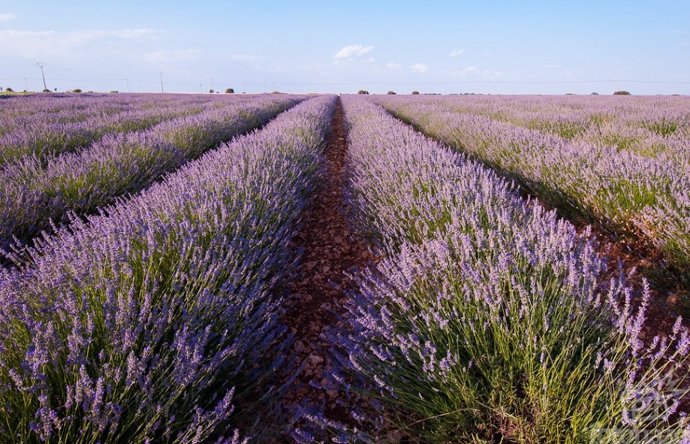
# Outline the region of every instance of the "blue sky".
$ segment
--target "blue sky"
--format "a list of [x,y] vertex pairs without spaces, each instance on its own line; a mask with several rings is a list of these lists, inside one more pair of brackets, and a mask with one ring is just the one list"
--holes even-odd
[[45,72],[49,88],[136,91],[160,91],[160,71],[166,91],[198,92],[233,87],[236,91],[349,92],[366,89],[372,92],[393,91],[562,94],[567,92],[608,94],[622,88],[637,94],[673,93],[690,94],[690,0],[572,1],[356,1],[130,1],[35,1],[0,0],[0,87],[42,89],[37,61],[46,62]]

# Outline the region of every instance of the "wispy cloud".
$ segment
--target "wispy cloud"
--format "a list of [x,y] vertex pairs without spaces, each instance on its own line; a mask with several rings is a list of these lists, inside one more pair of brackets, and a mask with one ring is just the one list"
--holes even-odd
[[410,69],[413,71],[419,73],[424,73],[428,72],[428,67],[424,64],[420,63],[416,63],[412,65],[411,64]]
[[404,65],[397,63],[390,62],[386,64],[386,67],[389,68],[398,69],[404,67],[402,66]]
[[463,55],[465,51],[463,50],[465,49],[453,49],[449,54],[450,57],[458,57]]
[[374,61],[373,56],[366,59],[362,59],[373,50],[374,46],[365,46],[358,44],[354,45],[349,45],[344,47],[334,54],[334,58],[336,62],[346,60],[355,60]]
[[111,47],[119,44],[130,52],[137,52],[137,47],[133,50],[131,46],[133,42],[142,42],[156,39],[162,32],[146,28],[138,28],[136,29],[92,30],[61,32],[51,30],[41,31],[19,30],[10,29],[0,30],[0,39],[3,43],[0,47],[0,55],[10,55],[29,58],[39,56],[66,55],[77,56],[86,53],[86,49],[96,47],[100,49],[99,54],[103,53],[102,49],[105,45]]
[[12,13],[0,13],[0,22],[7,22],[16,19],[16,15]]
[[677,29],[673,31],[674,33],[679,34],[686,35],[690,34],[687,30],[686,30]]
[[542,66],[541,64],[541,69],[556,69],[561,68],[561,65],[559,64],[543,64]]

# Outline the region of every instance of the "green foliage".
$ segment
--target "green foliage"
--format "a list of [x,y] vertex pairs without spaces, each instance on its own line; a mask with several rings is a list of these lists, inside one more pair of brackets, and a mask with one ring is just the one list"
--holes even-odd
[[647,128],[651,131],[661,136],[666,137],[671,135],[675,133],[678,129],[678,123],[670,120],[662,119],[663,120],[651,122],[647,124]]

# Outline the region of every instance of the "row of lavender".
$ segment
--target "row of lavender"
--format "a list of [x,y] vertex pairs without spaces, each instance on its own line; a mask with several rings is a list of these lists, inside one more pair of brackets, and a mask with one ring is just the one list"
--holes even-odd
[[10,130],[33,121],[37,123],[65,123],[78,121],[95,114],[108,115],[129,110],[160,106],[165,103],[175,102],[184,103],[205,103],[216,100],[216,97],[183,95],[177,94],[161,95],[131,94],[94,94],[37,94],[26,96],[14,96],[6,97],[0,110],[0,134],[4,134]]
[[[526,442],[553,443],[690,442],[690,432],[684,414],[678,415],[679,401],[687,395],[686,380],[690,337],[678,320],[669,338],[656,337],[643,345],[641,334],[645,321],[645,304],[638,311],[631,309],[630,292],[619,279],[608,280],[605,262],[586,235],[578,235],[573,226],[535,204],[522,200],[512,185],[480,165],[429,140],[387,114],[384,109],[356,96],[343,99],[349,134],[350,163],[353,171],[351,190],[360,228],[376,238],[384,260],[362,276],[362,290],[348,309],[353,332],[342,336],[342,372],[333,375],[338,381],[372,399],[370,405],[381,413],[377,425],[383,433],[398,429],[425,442]],[[366,422],[372,418],[354,414],[355,418]]]
[[[458,112],[480,114],[494,119],[553,134],[572,140],[620,150],[629,150],[648,157],[663,156],[680,163],[690,164],[690,151],[687,146],[690,135],[690,106],[686,97],[566,97],[540,96],[471,96],[444,102]],[[419,100],[435,103],[439,98],[425,97]]]
[[[114,101],[107,96],[100,96],[84,98],[77,96],[69,96],[58,99],[53,98],[55,108],[44,109],[46,99],[39,96],[31,96],[9,103],[3,102],[3,130],[0,136],[0,165],[15,161],[28,156],[34,156],[42,162],[62,153],[76,151],[87,146],[107,134],[139,130],[146,128],[171,118],[198,113],[206,109],[225,106],[230,103],[247,101],[245,97],[224,97],[220,99],[186,95],[173,95],[166,97],[139,95],[131,95]],[[30,112],[34,107],[38,112]]]
[[633,151],[595,145],[497,121],[481,115],[452,111],[464,99],[450,98],[425,102],[400,97],[376,99],[397,116],[412,123],[427,133],[466,152],[502,172],[517,179],[533,193],[549,204],[599,222],[615,230],[642,236],[656,245],[679,270],[681,275],[690,281],[690,163],[675,162],[664,156],[648,157]]
[[15,241],[27,241],[49,227],[52,222],[62,222],[69,213],[86,214],[112,202],[119,196],[140,191],[168,172],[232,137],[264,124],[279,113],[303,99],[299,96],[277,96],[265,95],[248,100],[224,102],[222,107],[213,106],[200,114],[179,117],[166,121],[146,130],[106,135],[86,149],[76,153],[67,153],[44,162],[32,157],[9,165],[0,171],[0,219],[4,221],[0,229],[0,248],[7,248]]
[[[103,115],[113,114],[128,109],[140,108],[146,105],[151,105],[153,97],[138,94],[132,95],[101,95],[79,94],[38,94],[27,96],[10,96],[3,99],[3,105],[0,109],[0,134],[4,134],[21,126],[32,122],[63,123],[79,121],[91,114],[95,106],[99,113]],[[158,98],[157,103],[180,99],[181,97],[172,95],[165,98]]]
[[289,332],[280,324],[283,301],[274,288],[291,270],[295,259],[287,246],[322,162],[321,148],[336,103],[333,97],[316,97],[279,116],[262,130],[236,140],[203,156],[139,195],[107,210],[108,215],[89,217],[87,222],[78,221],[30,249],[34,262],[15,271],[0,271],[0,442],[204,442],[208,441],[237,442],[246,437],[266,443],[274,425],[284,424],[275,400],[281,395],[280,375],[290,364],[283,353],[290,344]]

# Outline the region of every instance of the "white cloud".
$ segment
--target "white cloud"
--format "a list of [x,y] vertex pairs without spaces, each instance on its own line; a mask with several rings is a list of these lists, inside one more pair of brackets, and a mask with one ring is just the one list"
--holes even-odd
[[458,57],[463,55],[465,51],[463,50],[465,49],[453,49],[449,54],[450,57]]
[[428,68],[425,64],[419,63],[418,63],[411,65],[410,68],[413,71],[419,73],[424,73],[428,72]]
[[386,67],[389,68],[398,69],[404,67],[402,66],[404,65],[397,63],[390,62],[386,64]]
[[51,30],[45,31],[30,31],[9,29],[0,31],[0,39],[3,43],[0,47],[0,55],[9,55],[27,58],[60,55],[78,55],[86,53],[88,48],[96,46],[100,49],[106,45],[112,46],[119,43],[130,52],[132,51],[131,42],[143,42],[155,39],[161,31],[145,28],[137,29],[91,30],[60,32]]
[[[341,49],[333,56],[336,61],[345,60],[350,60],[360,58],[373,50],[374,46],[363,46],[359,44],[354,45],[350,45],[346,46]],[[366,61],[373,61],[373,57],[369,57]]]
[[16,15],[12,13],[0,13],[0,22],[7,22],[15,19],[16,17]]
[[690,34],[688,31],[679,29],[677,29],[673,31],[674,33],[679,34],[686,35]]

